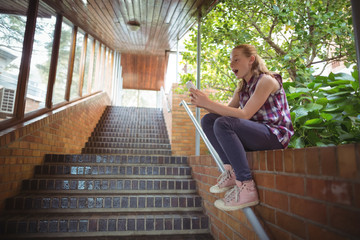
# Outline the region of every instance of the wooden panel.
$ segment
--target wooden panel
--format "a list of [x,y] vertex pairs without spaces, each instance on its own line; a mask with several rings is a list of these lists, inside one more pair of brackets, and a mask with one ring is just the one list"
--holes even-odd
[[[160,55],[164,55],[166,51],[175,46],[178,37],[181,37],[196,21],[199,11],[205,13],[219,0],[112,0],[89,0],[85,1],[75,0],[43,0],[75,24],[111,48],[121,53]],[[141,25],[140,30],[132,32],[126,22],[136,19]]]
[[[177,39],[187,32],[190,27],[195,23],[200,12],[204,15],[220,0],[100,0],[44,0],[39,2],[39,16],[48,17],[57,13],[63,16],[73,22],[75,26],[80,28],[93,37],[98,41],[111,49],[125,55],[122,59],[123,73],[128,75],[124,77],[124,88],[147,89],[160,89],[161,84],[164,80],[164,70],[167,63],[165,53],[176,45]],[[27,11],[28,1],[18,1],[0,0],[0,12],[15,13],[23,14]],[[127,23],[131,20],[137,20],[140,24],[140,29],[137,31],[131,31]],[[128,67],[123,61],[127,61],[131,63]]]
[[126,54],[122,54],[121,57],[123,84],[123,89],[136,89],[151,90],[155,90],[159,91],[164,82],[165,71],[167,64],[167,59],[164,54],[163,56],[157,55],[144,55]]

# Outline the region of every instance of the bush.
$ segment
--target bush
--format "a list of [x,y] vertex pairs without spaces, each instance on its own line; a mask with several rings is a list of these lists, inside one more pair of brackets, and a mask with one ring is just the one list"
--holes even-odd
[[299,148],[313,146],[326,146],[344,144],[354,142],[360,142],[360,98],[358,73],[355,69],[351,75],[342,73],[336,74],[331,73],[328,77],[323,76],[311,77],[307,80],[302,79],[296,82],[284,82],[284,88],[286,92],[295,132],[288,147]]

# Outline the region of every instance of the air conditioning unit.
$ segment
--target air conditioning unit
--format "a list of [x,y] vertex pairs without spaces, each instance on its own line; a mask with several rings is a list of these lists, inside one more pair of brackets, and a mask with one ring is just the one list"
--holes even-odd
[[9,117],[12,117],[14,108],[15,100],[15,90],[6,88],[0,88],[0,118],[5,119]]

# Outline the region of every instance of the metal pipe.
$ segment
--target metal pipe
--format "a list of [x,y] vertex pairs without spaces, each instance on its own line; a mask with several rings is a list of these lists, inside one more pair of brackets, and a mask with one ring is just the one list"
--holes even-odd
[[[192,112],[185,101],[183,99],[180,104],[180,106],[183,106],[188,114],[194,125],[197,131],[204,141],[215,161],[221,173],[225,171],[225,169],[221,160],[219,156],[216,151],[211,144],[201,127],[194,117]],[[242,209],[245,214],[246,215],[248,220],[251,224],[255,232],[259,238],[261,240],[269,240],[269,238],[264,230],[261,225],[253,211],[250,207],[247,207]]]
[[197,131],[196,132],[201,136],[209,150],[211,154],[214,158],[220,171],[224,173],[225,169],[222,162],[219,157],[218,154],[211,144],[207,137],[203,131],[201,127],[194,116],[192,112],[185,101],[183,99],[180,104],[180,106],[183,106],[188,114],[194,125]]
[[[201,14],[199,10],[198,20],[197,39],[197,69],[196,88],[199,89],[200,89],[201,85],[200,87],[201,61]],[[200,136],[198,131],[197,130],[195,137],[195,155],[198,156],[200,155]],[[200,108],[196,107],[196,119],[199,124],[200,122]]]
[[352,15],[355,41],[356,52],[357,58],[357,67],[359,79],[359,83],[360,81],[360,14],[359,16],[360,8],[360,4],[359,0],[351,0],[352,10]]

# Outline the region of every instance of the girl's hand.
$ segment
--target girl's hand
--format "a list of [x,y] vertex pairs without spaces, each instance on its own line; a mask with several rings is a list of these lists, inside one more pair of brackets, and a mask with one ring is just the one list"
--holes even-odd
[[210,101],[208,97],[202,92],[200,90],[191,88],[189,96],[191,97],[191,103],[197,106],[198,107],[202,107],[202,108],[206,107],[207,103]]

